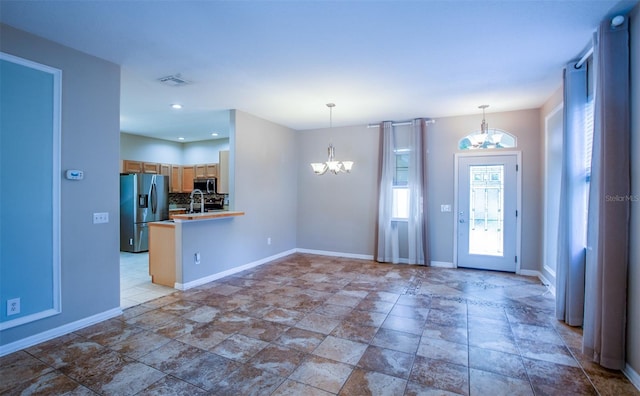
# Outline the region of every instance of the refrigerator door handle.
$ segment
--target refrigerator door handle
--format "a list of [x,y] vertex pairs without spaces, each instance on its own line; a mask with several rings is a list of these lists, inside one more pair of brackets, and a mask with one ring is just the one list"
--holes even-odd
[[157,196],[156,185],[154,181],[151,186],[151,201],[152,213],[155,214],[157,210]]

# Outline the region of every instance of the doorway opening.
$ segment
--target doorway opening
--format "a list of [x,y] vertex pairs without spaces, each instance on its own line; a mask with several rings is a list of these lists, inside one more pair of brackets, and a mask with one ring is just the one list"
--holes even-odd
[[172,288],[152,283],[149,273],[149,257],[148,252],[134,253],[120,251],[120,308],[125,309],[152,300],[156,298],[168,295],[176,291]]
[[455,154],[455,202],[456,212],[454,229],[455,233],[454,261],[458,267],[494,270],[519,273],[520,229],[519,213],[521,184],[520,171],[520,152],[465,153]]

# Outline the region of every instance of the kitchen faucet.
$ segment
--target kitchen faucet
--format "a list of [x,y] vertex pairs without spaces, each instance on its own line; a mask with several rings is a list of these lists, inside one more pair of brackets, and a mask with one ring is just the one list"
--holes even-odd
[[194,195],[195,193],[199,193],[201,198],[201,213],[204,213],[205,202],[204,201],[204,196],[203,192],[199,189],[195,189],[191,192],[190,197],[190,213],[194,212],[193,208],[194,202]]

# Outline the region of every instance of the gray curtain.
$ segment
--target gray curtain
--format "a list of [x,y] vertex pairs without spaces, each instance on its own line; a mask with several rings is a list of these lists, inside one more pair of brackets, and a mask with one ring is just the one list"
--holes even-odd
[[579,326],[583,325],[586,233],[586,203],[588,191],[587,177],[585,165],[585,112],[587,101],[587,67],[585,63],[577,70],[575,62],[571,62],[564,68],[564,107],[563,145],[558,238],[558,251],[556,267],[556,317],[572,326]]
[[[380,132],[379,198],[376,249],[376,260],[380,262],[419,264],[429,264],[429,241],[426,192],[427,188],[427,128],[425,119],[417,119],[412,122],[409,140],[409,152],[408,181],[407,185],[409,196],[409,215],[407,221],[407,236],[405,241],[399,235],[398,222],[392,220],[393,195],[393,182],[395,174],[396,156],[396,134],[391,122],[381,123]],[[400,257],[401,243],[407,252],[408,257]]]
[[623,24],[617,27],[612,27],[609,20],[602,22],[597,33],[597,41],[594,52],[596,83],[596,97],[594,117],[594,136],[591,187],[589,197],[589,220],[588,224],[585,308],[585,319],[583,337],[583,352],[603,367],[622,370],[625,366],[625,341],[630,202],[630,140],[629,39],[627,18]]
[[376,253],[376,260],[380,262],[400,263],[398,224],[392,221],[393,189],[393,183],[396,161],[395,154],[396,140],[395,133],[392,122],[388,121],[380,124],[380,149],[379,182],[378,189],[379,195],[378,199],[379,203],[377,228]]
[[408,256],[409,263],[416,264],[428,264],[429,251],[427,205],[427,132],[426,121],[423,119],[417,119],[412,122],[411,149],[408,178],[409,198],[408,241]]

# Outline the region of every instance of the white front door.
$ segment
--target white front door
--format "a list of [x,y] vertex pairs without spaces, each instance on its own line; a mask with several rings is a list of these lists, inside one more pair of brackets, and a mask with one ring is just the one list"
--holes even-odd
[[472,268],[516,272],[518,259],[517,255],[518,177],[519,158],[517,153],[501,154],[495,153],[489,155],[457,155],[457,211],[456,215],[457,227],[457,266]]

